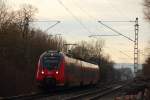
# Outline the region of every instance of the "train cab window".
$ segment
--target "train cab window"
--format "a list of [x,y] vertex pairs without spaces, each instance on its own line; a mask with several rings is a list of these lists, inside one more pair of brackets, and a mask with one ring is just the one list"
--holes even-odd
[[58,69],[60,65],[60,60],[61,56],[59,55],[44,55],[43,58],[43,67],[44,67],[50,70],[54,69]]

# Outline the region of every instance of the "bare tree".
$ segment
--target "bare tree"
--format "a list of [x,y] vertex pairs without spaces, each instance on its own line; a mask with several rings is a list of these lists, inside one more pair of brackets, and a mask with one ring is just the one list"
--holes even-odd
[[1,32],[0,33],[3,33],[3,31],[7,30],[9,26],[9,25],[13,24],[15,17],[14,12],[7,9],[9,8],[7,7],[5,2],[2,0],[0,0],[0,30]]
[[103,50],[102,51],[104,44],[104,40],[97,40],[94,45],[95,50],[93,51],[95,51],[95,55],[99,56],[103,55],[101,54]]
[[1,24],[4,22],[5,18],[6,17],[8,13],[7,12],[6,3],[5,5],[4,1],[0,0],[0,23],[1,21],[0,25]]
[[[145,76],[150,78],[150,48],[147,48],[146,51],[146,53],[147,51],[149,55],[147,57],[143,65],[143,73]],[[150,47],[150,41],[149,42],[148,46],[149,45],[148,47]]]
[[15,15],[17,15],[16,19],[17,17],[16,21],[19,26],[20,29],[22,29],[23,35],[23,37],[27,38],[31,37],[32,34],[31,33],[29,30],[29,23],[33,21],[35,13],[38,11],[37,8],[36,8],[31,5],[27,5],[26,4],[22,5],[22,7],[16,12],[17,14]]
[[71,50],[74,56],[78,58],[85,59],[83,60],[88,60],[92,57],[99,57],[99,59],[101,55],[102,57],[102,50],[104,45],[104,41],[102,40],[100,40],[94,41],[93,40],[88,42],[87,41],[83,41],[79,42],[77,46]]
[[[150,65],[150,56],[147,56],[147,57],[143,65],[143,73],[146,77],[150,77],[150,67],[149,69]],[[144,4],[142,5],[144,5],[144,9],[145,19],[149,21],[150,23],[150,0],[144,0]],[[146,52],[148,52],[150,55],[150,49],[147,49]],[[148,48],[150,45],[150,40],[148,46],[149,44]]]
[[[36,11],[31,5],[27,6],[27,5],[16,11],[11,10],[6,8],[8,7],[4,1],[0,1],[0,95],[3,96],[7,96],[21,94],[33,91],[36,87],[34,78],[35,76],[35,69],[40,55],[44,52],[49,49],[58,50],[58,49],[62,49],[63,42],[65,42],[65,40],[61,37],[53,37],[48,39],[48,34],[40,30],[31,28],[29,25],[29,22],[34,20],[34,12]],[[26,33],[26,39],[22,38],[22,34],[23,34]],[[35,35],[31,37],[30,37],[33,33]],[[6,84],[9,83],[11,84]]]
[[150,0],[144,0],[144,10],[145,18],[150,21]]

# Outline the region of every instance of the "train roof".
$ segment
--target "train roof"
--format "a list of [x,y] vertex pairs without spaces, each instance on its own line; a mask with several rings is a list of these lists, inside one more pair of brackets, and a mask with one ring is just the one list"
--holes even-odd
[[55,54],[59,54],[61,56],[66,56],[73,59],[81,61],[84,63],[91,65],[95,66],[93,65],[98,66],[98,64],[89,62],[79,59],[73,57],[69,54],[66,54],[66,53],[54,50],[49,50],[45,52],[41,55],[44,55],[48,53],[50,53],[51,55],[51,53]]
[[98,64],[93,63],[89,62],[79,59],[72,57],[69,56],[65,54],[64,55],[72,59],[77,60],[83,62],[81,63],[88,65],[86,64],[94,66],[97,68]]

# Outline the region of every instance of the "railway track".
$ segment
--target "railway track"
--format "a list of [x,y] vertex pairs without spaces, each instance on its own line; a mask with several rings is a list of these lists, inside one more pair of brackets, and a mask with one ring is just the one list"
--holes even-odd
[[78,94],[92,90],[94,90],[98,87],[92,87],[86,86],[88,87],[79,88],[81,87],[67,88],[59,88],[51,91],[41,92],[35,92],[28,94],[24,94],[15,96],[7,97],[1,97],[0,100],[35,100],[40,99],[41,100],[41,98],[48,98],[46,97],[50,98],[56,96],[63,96],[67,94],[71,94],[70,95],[74,93],[78,93]]
[[56,98],[55,100],[83,100],[81,99],[85,100],[89,99],[90,100],[94,100],[98,97],[105,95],[122,87],[124,85],[116,85],[116,83],[112,85],[108,84],[102,85],[102,84],[98,86],[92,87],[89,88],[88,86],[83,88],[77,87],[73,88],[63,89],[64,88],[60,89],[60,88],[53,91],[45,92],[37,92],[37,93],[35,92],[30,94],[24,95],[14,96],[10,97],[0,98],[0,100],[27,100],[47,100],[51,99]]
[[96,90],[87,92],[77,95],[72,96],[67,98],[61,99],[64,100],[94,100],[98,99],[103,96],[108,95],[108,94],[118,90],[127,85],[127,84],[122,85],[118,85],[114,84],[116,85],[107,86],[102,88],[100,88]]
[[[16,95],[18,96],[5,97],[0,98],[0,100],[29,100],[36,97],[37,99],[39,97],[48,95],[48,93],[44,92],[35,92],[28,94]],[[49,96],[50,96],[50,95],[49,94]]]

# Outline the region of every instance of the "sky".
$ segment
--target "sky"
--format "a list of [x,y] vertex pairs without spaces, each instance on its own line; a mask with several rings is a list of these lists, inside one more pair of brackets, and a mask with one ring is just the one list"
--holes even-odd
[[[118,63],[133,63],[133,51],[134,43],[131,41],[121,36],[103,37],[96,37],[90,38],[87,36],[92,35],[115,35],[118,33],[113,32],[105,27],[99,23],[97,22],[100,21],[134,21],[137,16],[139,19],[139,49],[141,50],[140,57],[140,63],[143,63],[146,56],[143,56],[143,54],[147,55],[147,54],[144,49],[148,46],[148,42],[150,39],[150,25],[144,17],[143,10],[143,0],[7,0],[8,4],[14,9],[18,9],[23,4],[30,4],[37,8],[38,12],[36,13],[35,18],[38,20],[55,20],[62,21],[54,27],[49,30],[48,33],[51,34],[62,34],[62,36],[66,39],[68,43],[75,43],[79,41],[85,40],[87,41],[99,39],[103,39],[105,41],[104,52],[105,55],[109,55],[111,59],[112,60]],[[133,39],[134,39],[134,24],[136,23],[126,22],[103,22],[106,24],[120,32],[125,35]],[[40,28],[43,30],[47,29],[47,28],[52,25],[56,23],[54,22],[45,22],[41,23],[36,23],[33,27]]]

